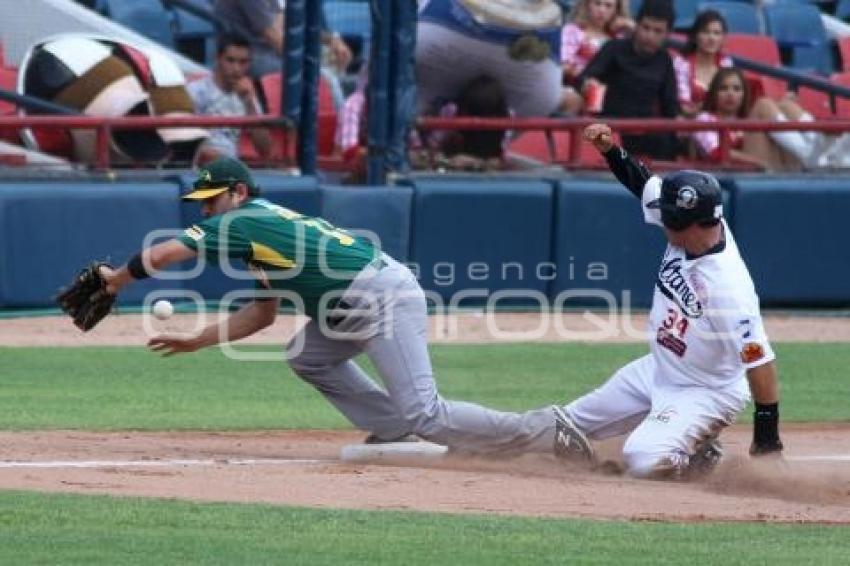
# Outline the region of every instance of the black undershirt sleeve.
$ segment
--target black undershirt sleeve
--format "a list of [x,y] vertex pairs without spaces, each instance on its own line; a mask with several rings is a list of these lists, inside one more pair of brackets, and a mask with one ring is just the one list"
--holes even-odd
[[610,169],[621,183],[631,192],[640,199],[645,185],[652,175],[643,163],[629,155],[629,153],[624,149],[615,145],[604,154],[603,154]]

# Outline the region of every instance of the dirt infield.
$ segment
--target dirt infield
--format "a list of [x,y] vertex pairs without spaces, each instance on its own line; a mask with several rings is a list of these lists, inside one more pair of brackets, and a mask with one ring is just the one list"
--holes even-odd
[[[430,317],[430,342],[435,343],[552,342],[645,342],[647,318],[645,313],[611,316],[592,313],[561,314],[464,312],[456,315]],[[189,332],[214,320],[215,314],[199,315],[176,315],[165,321],[159,321],[150,316],[129,315],[109,316],[88,334],[77,331],[66,317],[29,317],[0,320],[0,346],[55,346],[142,345],[153,332]],[[850,316],[794,316],[783,314],[765,315],[766,328],[772,341],[850,342]],[[272,326],[241,342],[251,344],[281,344],[304,322],[303,317],[280,315]]]
[[[732,457],[706,481],[695,483],[651,482],[566,468],[552,457],[542,455],[502,461],[451,458],[412,465],[366,465],[338,461],[339,450],[344,444],[361,441],[362,435],[350,432],[171,433],[120,433],[60,432],[0,434],[0,488],[241,502],[263,502],[333,508],[424,510],[441,512],[668,521],[746,521],[850,523],[850,462],[804,461],[753,463],[743,455],[749,430],[733,428],[724,438]],[[850,426],[846,427],[785,427],[789,459],[828,454],[850,454]],[[29,462],[27,467],[10,467],[10,461]]]
[[[618,474],[569,469],[549,455],[530,455],[514,460],[447,459],[403,465],[370,465],[341,462],[338,453],[344,445],[362,440],[362,434],[354,432],[298,431],[263,432],[109,433],[69,431],[0,433],[0,488],[177,498],[211,501],[264,502],[334,508],[400,509],[463,513],[669,521],[745,521],[850,523],[850,425],[785,425],[782,432],[788,448],[785,461],[751,461],[745,454],[750,432],[749,427],[734,427],[723,435],[728,458],[714,474],[701,482],[683,483],[639,481]],[[75,332],[66,319],[31,318],[0,321],[0,345],[51,345],[144,344],[145,336],[139,316],[112,317],[89,336]],[[773,340],[850,341],[850,319],[768,317],[767,326]],[[486,315],[469,314],[456,321],[433,320],[433,341],[491,342]],[[496,322],[508,335],[539,326],[534,316],[501,315]],[[254,342],[281,342],[297,324],[289,317],[282,317],[274,329],[257,336]],[[191,317],[175,317],[157,329],[184,330],[191,326]],[[576,331],[593,331],[593,323],[568,316],[562,322]],[[602,455],[616,461],[619,446],[615,442],[601,446]],[[557,329],[540,333],[538,341],[563,339]],[[640,317],[630,323],[636,328],[643,328]],[[603,339],[635,340],[629,336]]]

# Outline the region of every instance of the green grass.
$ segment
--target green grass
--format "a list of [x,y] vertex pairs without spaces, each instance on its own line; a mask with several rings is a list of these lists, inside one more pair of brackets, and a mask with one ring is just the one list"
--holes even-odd
[[614,564],[773,564],[845,564],[850,552],[849,528],[808,525],[745,524],[673,524],[531,519],[396,512],[316,510],[266,505],[206,504],[161,500],[0,492],[0,563],[7,564],[252,564],[320,565],[393,564],[413,565]]
[[[100,347],[96,348],[0,348],[0,429],[215,429],[336,428],[348,425],[323,398],[293,375],[283,362],[239,362],[228,359],[215,349],[163,360],[141,348]],[[597,386],[621,365],[645,352],[645,345],[515,345],[435,346],[432,350],[438,384],[445,397],[481,402],[497,408],[520,410],[557,402],[565,402]],[[777,346],[782,387],[782,421],[850,421],[850,409],[846,402],[846,368],[850,366],[850,347],[843,344],[781,344]],[[742,420],[750,418],[747,410]]]

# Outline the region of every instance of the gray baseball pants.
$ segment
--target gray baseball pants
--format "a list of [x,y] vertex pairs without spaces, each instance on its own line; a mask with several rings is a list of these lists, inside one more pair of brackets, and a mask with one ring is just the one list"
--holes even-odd
[[[391,439],[411,432],[433,442],[469,453],[514,454],[530,451],[547,452],[552,450],[554,435],[554,419],[551,406],[520,414],[493,410],[471,403],[443,399],[438,393],[427,348],[427,312],[425,296],[414,276],[407,267],[384,255],[382,267],[367,266],[353,281],[343,295],[338,308],[331,313],[332,324],[311,319],[287,346],[288,361],[294,372],[317,389],[358,428],[371,432],[381,438]],[[376,368],[385,388],[380,387],[351,358],[364,351]]]

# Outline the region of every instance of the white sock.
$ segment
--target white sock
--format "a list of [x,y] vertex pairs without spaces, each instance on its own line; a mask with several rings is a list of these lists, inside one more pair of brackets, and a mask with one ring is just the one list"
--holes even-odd
[[[793,155],[804,164],[808,164],[814,144],[810,142],[798,131],[770,131],[767,135],[781,147]],[[776,122],[786,122],[788,121],[784,114],[780,113],[776,117]]]
[[[813,146],[817,144],[822,144],[824,135],[822,132],[814,131],[810,130],[801,132],[804,138]],[[815,120],[813,116],[807,112],[804,112],[800,117],[799,121],[806,122],[814,122]]]

